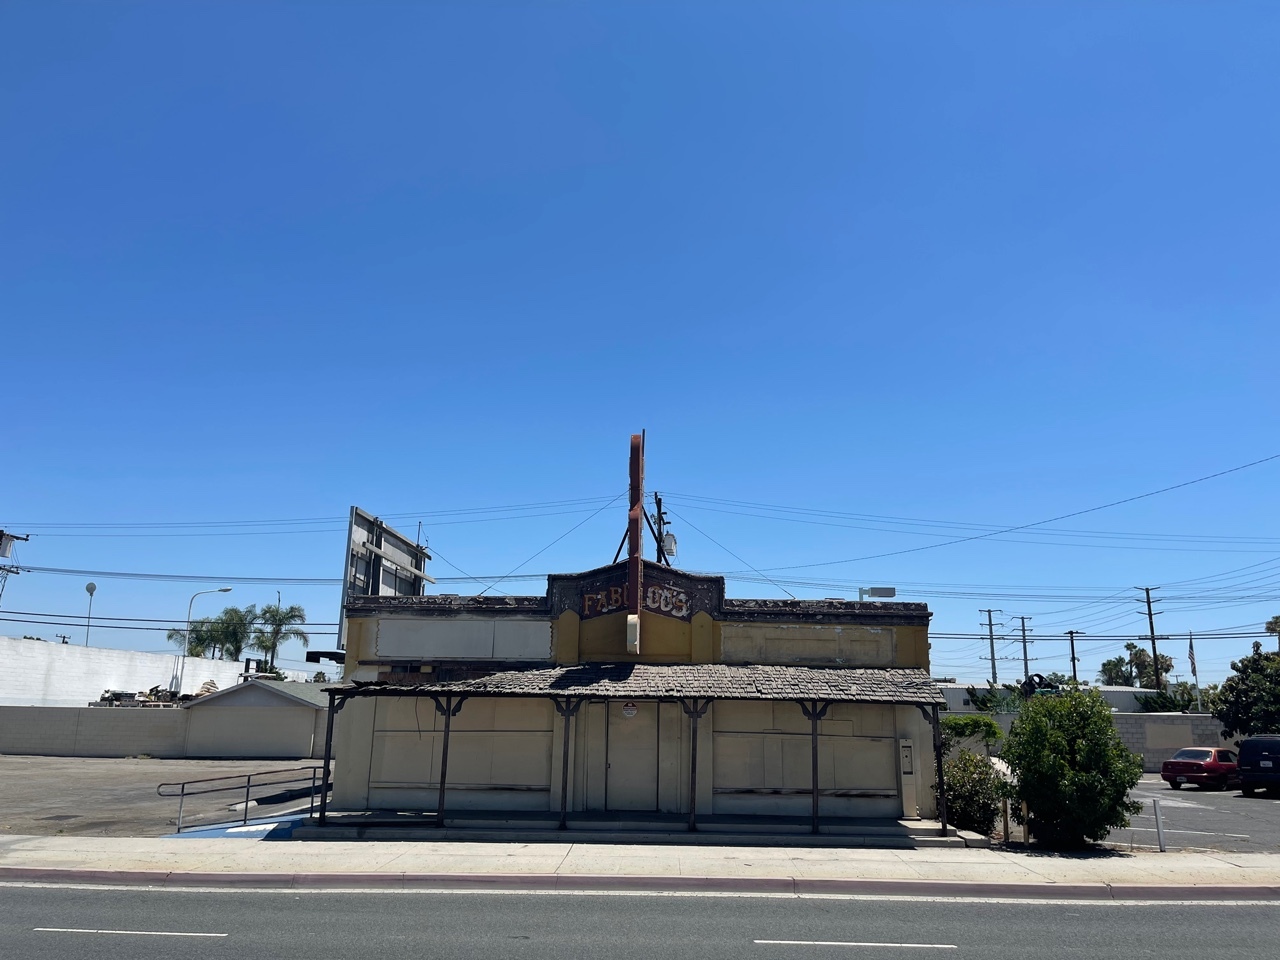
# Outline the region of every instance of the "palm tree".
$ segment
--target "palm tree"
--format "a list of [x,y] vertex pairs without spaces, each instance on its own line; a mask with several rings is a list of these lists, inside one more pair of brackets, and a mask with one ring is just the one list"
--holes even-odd
[[252,644],[253,648],[268,654],[270,664],[274,666],[279,648],[286,642],[293,639],[299,640],[305,649],[308,645],[310,636],[296,625],[306,622],[304,609],[298,605],[285,606],[268,604],[264,606],[259,615],[261,626],[255,629]]
[[1269,619],[1265,625],[1265,629],[1267,633],[1278,635],[1278,639],[1280,639],[1280,614]]
[[219,624],[215,619],[201,618],[190,623],[189,629],[181,628],[169,629],[166,639],[180,648],[186,655],[200,657],[214,656],[219,640]]
[[246,648],[253,646],[256,625],[262,618],[255,605],[251,604],[243,608],[232,606],[225,608],[215,621],[220,657],[226,660],[239,660]]

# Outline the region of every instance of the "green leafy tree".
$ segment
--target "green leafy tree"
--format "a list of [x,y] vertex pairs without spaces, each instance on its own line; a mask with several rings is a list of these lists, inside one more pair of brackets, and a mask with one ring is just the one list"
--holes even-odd
[[[1142,775],[1142,760],[1125,747],[1113,725],[1110,707],[1098,692],[1070,690],[1055,696],[1036,697],[1026,700],[1005,741],[1001,756],[1010,765],[1015,781],[1013,796],[1028,805],[1034,837],[1050,848],[1078,848],[1105,839],[1111,830],[1129,826],[1129,817],[1139,812],[1142,806],[1127,797]],[[1022,822],[1021,810],[1014,809],[1015,820]]]
[[958,744],[971,739],[979,740],[989,757],[991,749],[1003,736],[1003,732],[999,725],[987,715],[979,713],[950,715],[943,717],[940,722],[942,742],[944,755],[951,753]]
[[291,640],[298,640],[305,649],[309,643],[309,636],[298,625],[306,622],[305,612],[301,606],[293,605],[287,607],[267,604],[258,616],[260,624],[254,632],[252,644],[253,648],[267,654],[271,665],[274,666],[278,651],[283,644]]
[[958,756],[944,761],[943,776],[948,818],[955,827],[988,836],[992,833],[1004,793],[1004,782],[988,759],[963,749]]
[[1280,733],[1280,653],[1263,653],[1260,642],[1254,642],[1251,656],[1231,663],[1232,675],[1227,678],[1218,691],[1218,702],[1212,715],[1224,725],[1223,739],[1266,733]]

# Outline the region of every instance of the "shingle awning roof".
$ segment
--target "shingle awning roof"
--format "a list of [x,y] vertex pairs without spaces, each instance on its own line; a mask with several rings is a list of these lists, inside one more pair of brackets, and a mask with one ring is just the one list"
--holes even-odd
[[409,684],[350,684],[328,689],[345,696],[404,696],[442,694],[506,697],[548,697],[561,696],[612,699],[650,699],[702,698],[742,700],[808,700],[894,704],[945,704],[945,699],[926,671],[918,669],[836,668],[774,665],[601,663],[500,671],[481,678],[437,682],[425,677],[424,682]]

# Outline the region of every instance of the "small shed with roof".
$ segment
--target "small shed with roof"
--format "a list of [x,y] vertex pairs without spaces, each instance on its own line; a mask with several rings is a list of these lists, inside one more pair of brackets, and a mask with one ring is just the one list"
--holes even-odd
[[323,756],[325,724],[328,710],[328,698],[319,684],[253,678],[191,701],[185,708],[188,712],[186,756],[192,758],[206,757],[270,759],[312,758]]

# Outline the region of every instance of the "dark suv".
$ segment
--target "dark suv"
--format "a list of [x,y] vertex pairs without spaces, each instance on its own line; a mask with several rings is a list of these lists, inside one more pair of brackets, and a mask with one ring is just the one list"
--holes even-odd
[[1262,735],[1248,738],[1241,743],[1238,756],[1238,770],[1244,796],[1252,795],[1258,788],[1268,788],[1269,792],[1280,787],[1280,735]]

